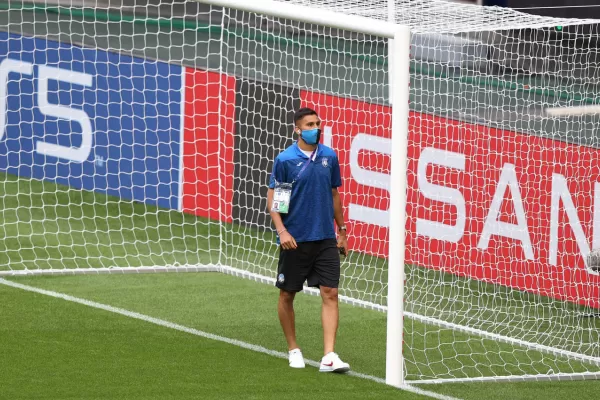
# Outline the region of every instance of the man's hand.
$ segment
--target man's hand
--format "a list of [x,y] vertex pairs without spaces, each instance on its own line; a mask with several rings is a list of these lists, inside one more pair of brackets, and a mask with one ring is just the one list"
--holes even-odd
[[279,235],[281,247],[285,250],[292,250],[297,248],[297,244],[295,240],[289,232],[285,231]]
[[348,247],[347,238],[345,233],[338,235],[337,243],[337,247],[340,249],[340,254],[347,256],[348,252]]

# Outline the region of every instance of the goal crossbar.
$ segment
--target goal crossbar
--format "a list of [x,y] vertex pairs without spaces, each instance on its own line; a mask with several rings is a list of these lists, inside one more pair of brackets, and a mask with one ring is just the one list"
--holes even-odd
[[267,0],[197,0],[198,2],[210,5],[230,8],[238,10],[263,14],[273,17],[289,19],[297,21],[319,25],[392,39],[396,35],[397,29],[397,25],[383,21],[377,21],[369,18],[341,13],[325,9],[320,9],[316,13],[314,7],[303,6],[279,1]]

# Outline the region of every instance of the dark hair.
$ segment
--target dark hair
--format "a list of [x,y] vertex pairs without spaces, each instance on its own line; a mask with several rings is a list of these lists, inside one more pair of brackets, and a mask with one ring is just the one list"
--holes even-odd
[[294,114],[294,122],[295,124],[306,116],[313,115],[318,115],[316,111],[310,108],[305,107],[297,110]]

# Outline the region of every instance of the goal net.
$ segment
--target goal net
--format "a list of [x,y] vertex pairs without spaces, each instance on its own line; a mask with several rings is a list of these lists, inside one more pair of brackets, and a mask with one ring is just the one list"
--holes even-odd
[[[299,106],[315,108],[323,122],[322,142],[338,152],[343,180],[341,192],[349,234],[350,255],[343,260],[340,292],[345,302],[386,311],[389,227],[390,195],[391,117],[389,69],[392,63],[387,39],[300,21],[192,2],[172,3],[158,1],[135,5],[94,2],[94,8],[59,4],[6,2],[0,10],[0,102],[0,274],[162,270],[220,271],[270,283],[274,282],[278,251],[266,206],[266,189],[275,156],[294,142],[292,115]],[[549,114],[544,110],[595,105],[598,81],[598,22],[540,17],[514,11],[435,1],[340,1],[295,0],[285,2],[349,14],[411,26],[412,34],[407,192],[405,318],[404,353],[407,380],[420,383],[475,380],[591,378],[598,376],[600,360],[597,320],[585,317],[600,311],[600,277],[585,261],[591,249],[600,247],[600,143],[594,133],[600,118],[594,112]]]

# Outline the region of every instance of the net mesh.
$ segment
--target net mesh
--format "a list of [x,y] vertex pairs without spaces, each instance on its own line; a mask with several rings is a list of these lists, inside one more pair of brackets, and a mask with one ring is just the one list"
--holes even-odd
[[[389,207],[390,121],[387,40],[310,24],[188,2],[177,4],[159,2],[142,6],[110,3],[96,8],[5,3],[1,10],[0,81],[4,95],[4,131],[0,141],[1,203],[0,267],[5,271],[220,265],[271,279],[276,276],[278,250],[266,207],[266,187],[275,155],[293,143],[293,111],[302,105],[316,109],[323,121],[323,143],[337,150],[344,180],[341,193],[349,228],[350,256],[343,261],[340,293],[351,301],[383,310],[386,304]],[[597,114],[551,119],[544,114],[544,108],[595,104],[598,81],[597,22],[539,17],[510,10],[425,0],[395,3],[396,21],[412,27],[407,237],[405,354],[408,380],[566,374],[596,372],[599,356],[597,321],[581,316],[598,308],[598,277],[584,265],[585,255],[600,243],[595,231],[598,166]],[[388,20],[387,1],[292,1],[297,4]],[[89,125],[94,134],[89,149],[84,139]]]

